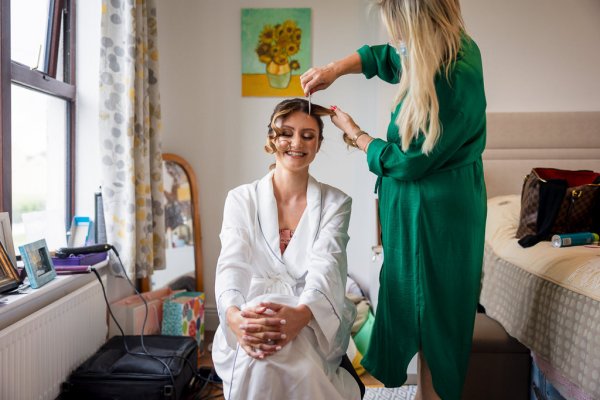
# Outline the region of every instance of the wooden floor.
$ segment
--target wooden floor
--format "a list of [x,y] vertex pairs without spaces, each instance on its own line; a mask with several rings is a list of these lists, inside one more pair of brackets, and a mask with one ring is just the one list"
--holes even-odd
[[[213,367],[213,364],[211,354],[208,349],[212,343],[214,332],[208,330],[205,334],[205,340],[204,353],[201,357],[199,367]],[[206,390],[202,395],[201,399],[206,399],[208,398],[217,400],[224,399],[221,387],[214,385],[209,385]],[[381,387],[385,386],[366,371],[360,378],[367,387]]]

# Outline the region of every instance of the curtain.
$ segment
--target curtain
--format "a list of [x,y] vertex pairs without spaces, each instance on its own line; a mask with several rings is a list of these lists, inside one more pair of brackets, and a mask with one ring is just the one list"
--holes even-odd
[[163,188],[162,179],[161,122],[158,81],[157,22],[155,0],[102,0],[100,75],[100,148],[102,167],[102,185],[108,241],[117,249],[128,275],[138,278],[148,278],[155,269],[165,269]]

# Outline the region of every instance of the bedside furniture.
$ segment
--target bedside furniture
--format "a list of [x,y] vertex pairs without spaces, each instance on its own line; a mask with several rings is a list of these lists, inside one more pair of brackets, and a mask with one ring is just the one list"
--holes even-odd
[[529,379],[531,367],[530,350],[508,334],[500,324],[483,313],[478,313],[476,317],[471,356],[463,393],[463,400],[529,400]]

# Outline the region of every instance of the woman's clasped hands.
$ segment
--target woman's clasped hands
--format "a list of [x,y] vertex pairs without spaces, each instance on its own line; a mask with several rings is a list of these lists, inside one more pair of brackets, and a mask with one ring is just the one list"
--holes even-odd
[[308,307],[304,305],[293,307],[275,303],[266,302],[240,310],[234,305],[227,310],[227,319],[229,326],[235,334],[240,345],[249,356],[259,360],[274,354],[297,337],[300,332],[312,320],[312,313]]

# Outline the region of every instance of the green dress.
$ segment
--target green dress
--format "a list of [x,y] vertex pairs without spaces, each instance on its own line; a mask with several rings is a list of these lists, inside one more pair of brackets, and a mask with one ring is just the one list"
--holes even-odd
[[[427,157],[421,151],[423,135],[414,141],[406,152],[402,151],[396,122],[402,103],[393,111],[387,133],[387,141],[375,138],[369,146],[367,156],[369,169],[377,175],[384,261],[380,275],[380,288],[374,326],[369,347],[362,362],[366,369],[388,387],[399,387],[405,382],[407,365],[418,350],[422,350],[431,370],[434,388],[443,400],[460,399],[470,353],[474,321],[480,288],[486,214],[486,194],[481,156],[486,142],[486,105],[480,52],[476,44],[464,35],[456,63],[450,72],[450,84],[442,72],[435,79],[442,133],[434,149]],[[376,76],[389,83],[398,83],[401,68],[400,59],[394,47],[383,45],[358,49],[364,75],[368,78]]]

